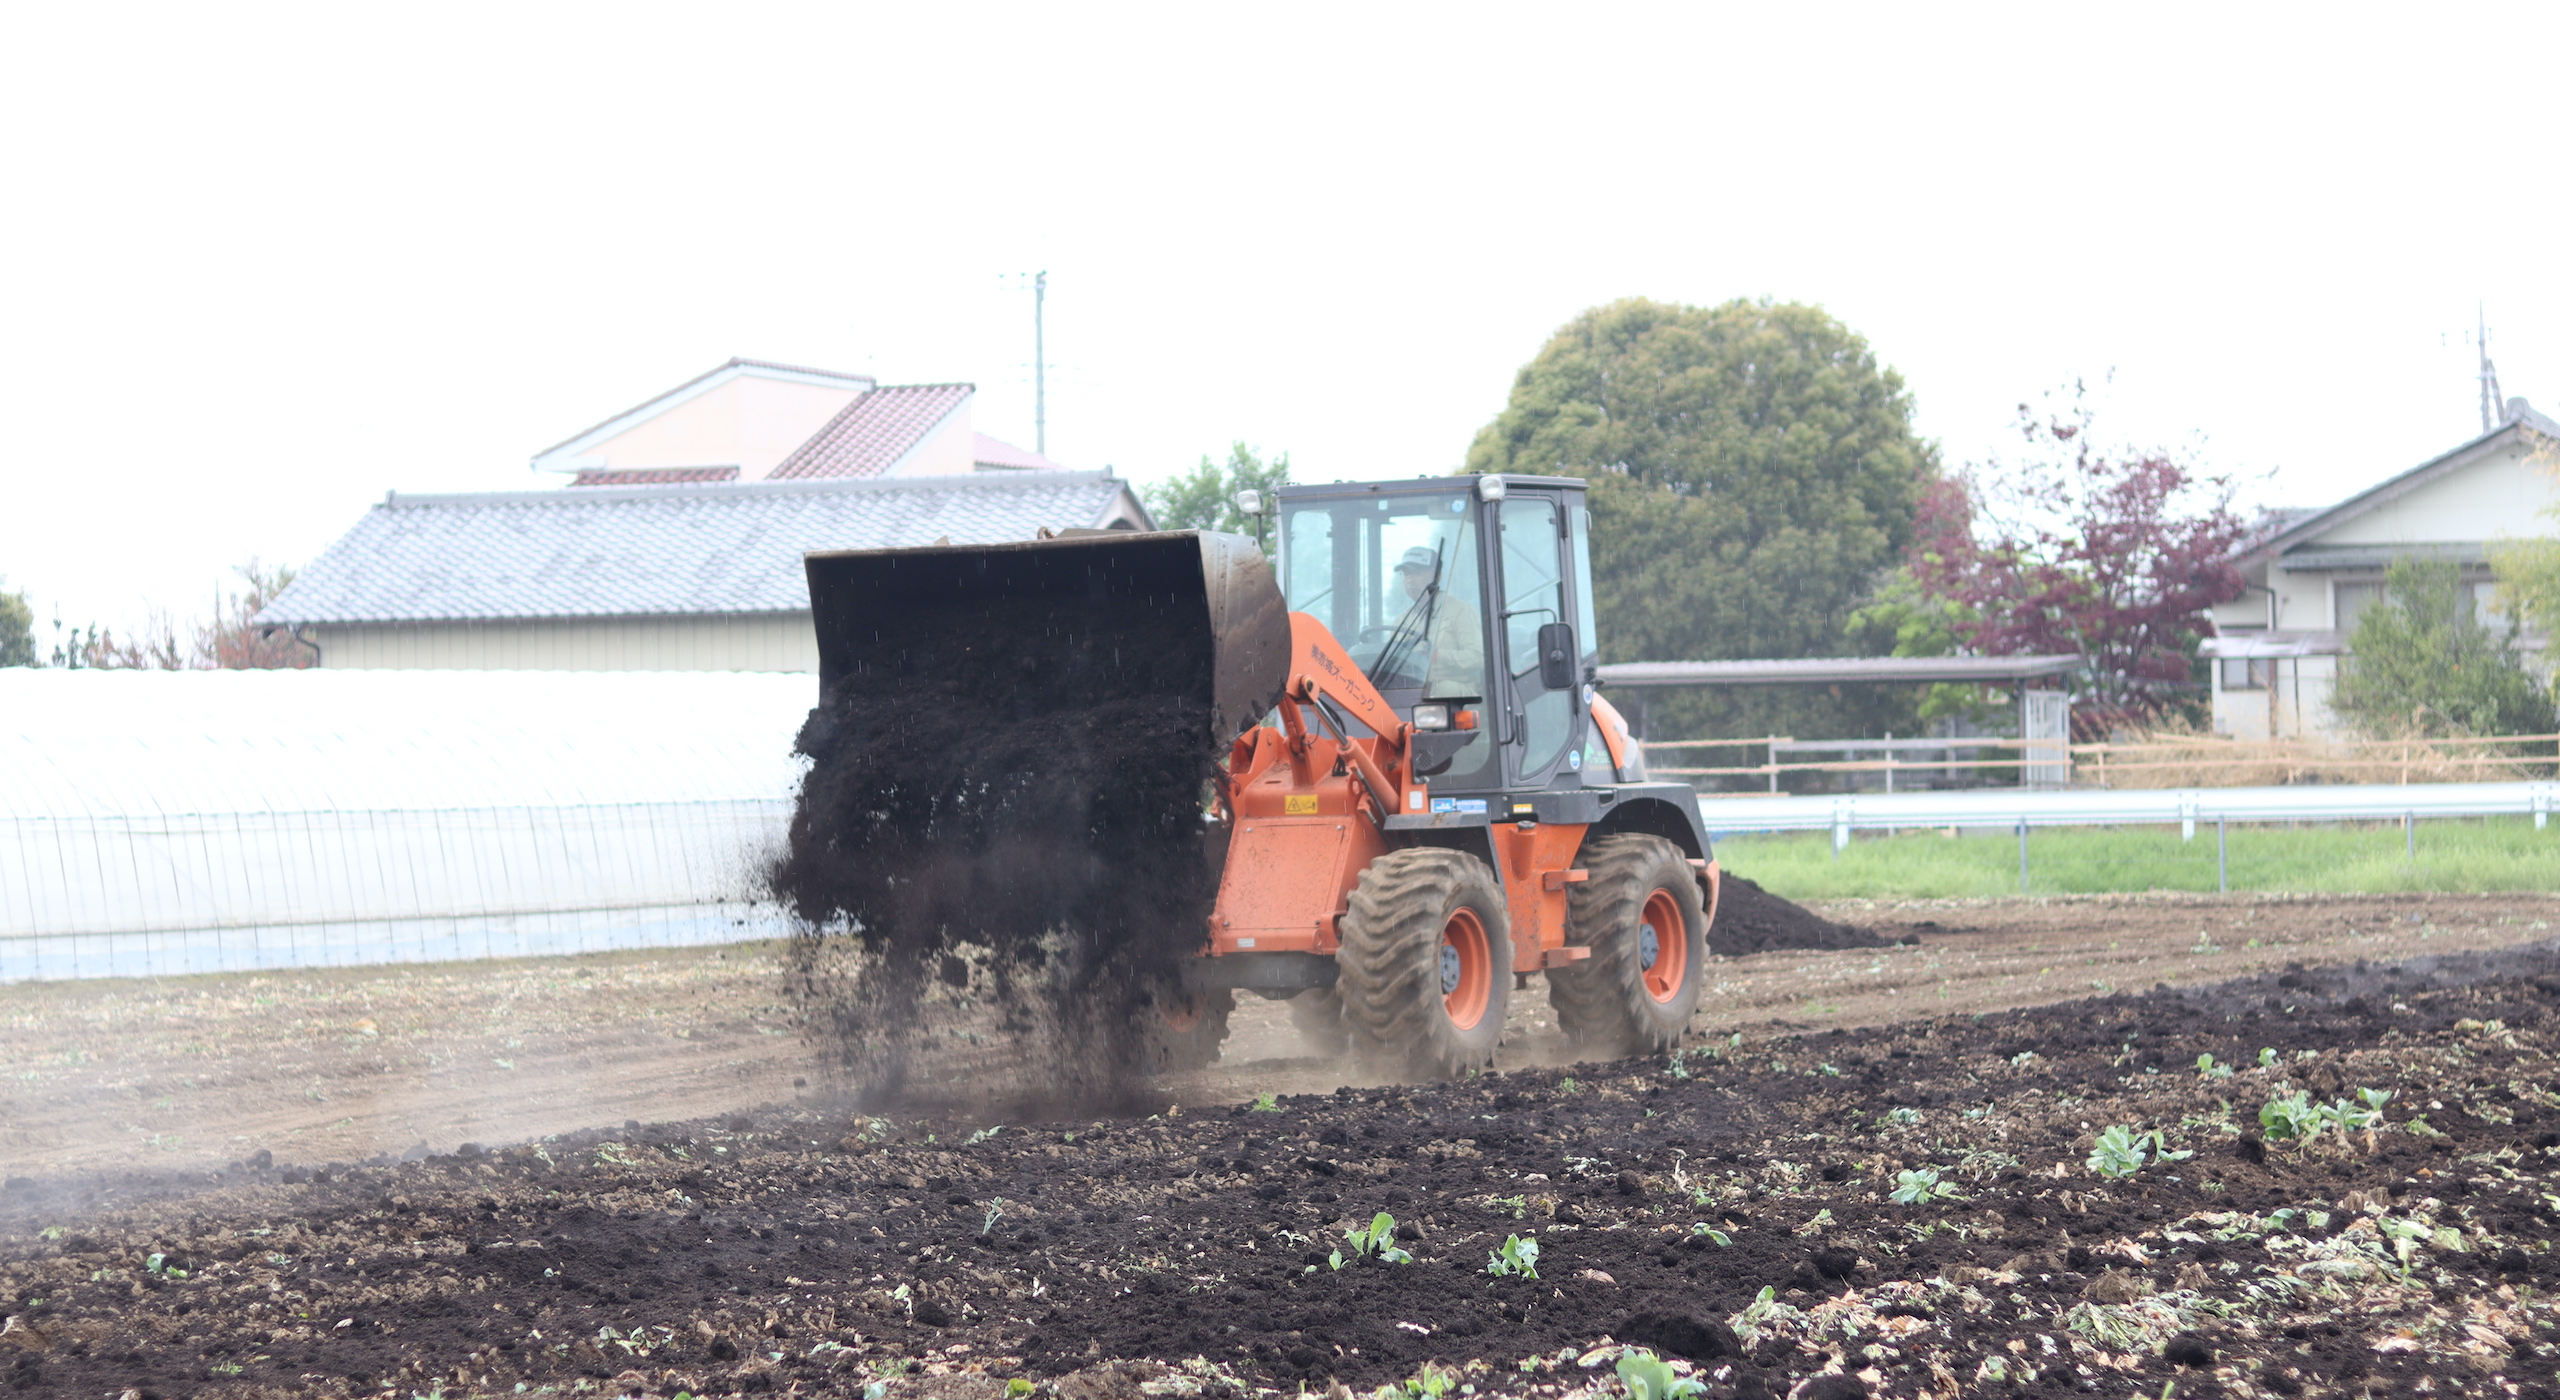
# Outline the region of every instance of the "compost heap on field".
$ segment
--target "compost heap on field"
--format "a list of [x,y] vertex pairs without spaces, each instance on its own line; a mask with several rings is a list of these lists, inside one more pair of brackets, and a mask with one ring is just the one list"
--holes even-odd
[[969,1096],[1063,1093],[1112,1098],[1135,1055],[1142,1016],[1199,941],[1215,890],[1201,835],[1200,800],[1215,753],[1208,705],[1190,697],[1207,665],[1205,636],[1123,603],[1051,598],[968,611],[919,610],[876,625],[861,666],[834,680],[798,736],[797,749],[811,760],[773,886],[806,927],[795,952],[795,989],[863,1092],[946,1091],[904,1082],[909,1051],[919,1037],[998,1013],[1004,1049],[973,1068]]
[[1722,875],[1718,907],[1706,939],[1710,952],[1722,956],[1739,956],[1775,950],[1876,948],[1917,941],[1914,937],[1893,940],[1868,929],[1828,920],[1782,897],[1771,894],[1751,880],[1729,873]]

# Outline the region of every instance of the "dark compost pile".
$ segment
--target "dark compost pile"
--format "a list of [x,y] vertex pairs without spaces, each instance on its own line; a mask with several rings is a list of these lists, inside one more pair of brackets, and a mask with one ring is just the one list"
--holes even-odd
[[1079,1086],[1109,1092],[1152,999],[1168,986],[1178,959],[1196,949],[1215,893],[1198,813],[1215,748],[1207,703],[1190,698],[1207,666],[1208,637],[1142,600],[1065,598],[901,611],[872,627],[861,665],[834,679],[799,735],[798,750],[812,760],[773,886],[808,929],[795,958],[797,991],[864,1091],[901,1090],[908,1047],[931,1027],[928,1006],[993,1005],[1007,1034],[1024,1038],[1025,1091]]
[[1828,920],[1792,902],[1768,892],[1753,881],[1729,872],[1722,875],[1718,908],[1707,938],[1709,950],[1719,956],[1739,956],[1775,950],[1872,948],[1917,941],[1915,937],[1888,938],[1868,929]]
[[[1693,1362],[1707,1400],[2128,1396],[2276,1400],[2308,1395],[2551,1397],[2560,1362],[2559,957],[2549,943],[2416,962],[2289,971],[2215,986],[1755,1041],[1707,1058],[1637,1060],[1106,1121],[889,1120],[809,1107],[595,1133],[375,1168],[236,1167],[227,1180],[9,1181],[0,1203],[0,1394],[232,1396],[874,1394],[886,1400],[1217,1400],[1462,1379],[1480,1397],[1588,1397],[1628,1341]],[[2283,1138],[2264,1127],[2263,1103],[2362,1104],[2389,1093],[2371,1126]],[[1330,1260],[1348,1228],[1390,1211],[1410,1261]],[[2097,1131],[2124,1126],[2148,1159],[2113,1176],[2093,1168]],[[1494,1276],[1487,1259],[1514,1234],[1538,1239],[1537,1278]]]

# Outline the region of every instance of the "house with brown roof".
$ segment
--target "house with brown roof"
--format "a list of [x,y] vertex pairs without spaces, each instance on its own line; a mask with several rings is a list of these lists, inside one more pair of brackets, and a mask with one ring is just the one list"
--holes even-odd
[[535,455],[533,470],[567,475],[574,487],[619,487],[735,481],[941,477],[988,471],[1064,470],[1059,463],[976,431],[971,417],[976,387],[965,383],[882,385],[870,376],[735,357],[717,368],[622,411]]
[[324,669],[815,671],[817,650],[801,556],[812,550],[1012,542],[1066,529],[1153,529],[1133,489],[1109,471],[1079,472],[973,430],[970,384],[879,385],[869,377],[736,359],[536,455],[536,470],[568,474],[567,489],[442,495],[388,494],[259,614],[259,625],[290,631]]
[[[2359,613],[2383,596],[2384,573],[2395,559],[2416,556],[2454,561],[2474,615],[2501,628],[2487,555],[2490,540],[2548,529],[2545,510],[2560,502],[2560,466],[2550,459],[2560,440],[2560,424],[2517,397],[2506,401],[2498,423],[2478,436],[2325,509],[2279,511],[2270,516],[2265,532],[2234,559],[2248,585],[2242,595],[2212,611],[2217,633],[2202,644],[2212,663],[2212,713],[2216,731],[2244,738],[2331,736],[2341,731],[2329,701]],[[2519,646],[2537,665],[2550,640],[2527,632]]]

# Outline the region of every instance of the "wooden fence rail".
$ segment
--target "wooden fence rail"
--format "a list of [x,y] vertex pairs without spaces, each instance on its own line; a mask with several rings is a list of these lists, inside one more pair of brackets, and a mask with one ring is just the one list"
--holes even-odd
[[[2377,740],[2241,740],[2209,736],[2129,742],[2057,745],[2051,741],[1992,737],[1800,741],[1784,735],[1742,739],[1646,741],[1646,754],[1718,748],[1766,748],[1770,759],[1758,764],[1710,766],[1651,766],[1652,774],[1678,778],[1765,778],[1774,794],[1783,775],[1793,773],[1882,773],[1889,792],[1897,775],[1966,770],[2003,770],[2058,764],[2067,767],[2073,785],[2103,788],[2210,787],[2289,783],[2331,774],[2390,775],[2398,783],[2476,780],[2485,774],[2525,777],[2545,776],[2556,768],[2552,753],[2512,752],[2514,746],[2560,744],[2560,733],[2476,738]],[[2015,757],[1904,759],[1903,752],[2034,750]],[[1784,755],[1803,752],[1845,753],[1846,759],[1789,761]],[[1880,751],[1881,758],[1856,757]]]

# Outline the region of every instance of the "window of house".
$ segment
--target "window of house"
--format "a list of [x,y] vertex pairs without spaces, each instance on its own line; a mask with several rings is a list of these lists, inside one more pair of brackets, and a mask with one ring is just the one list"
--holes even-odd
[[2251,690],[2265,690],[2271,685],[2274,663],[2272,659],[2256,658],[2222,658],[2219,663],[2221,688],[2226,691]]
[[2361,612],[2383,596],[2382,580],[2376,579],[2343,580],[2332,583],[2332,629],[2342,633],[2351,633]]

